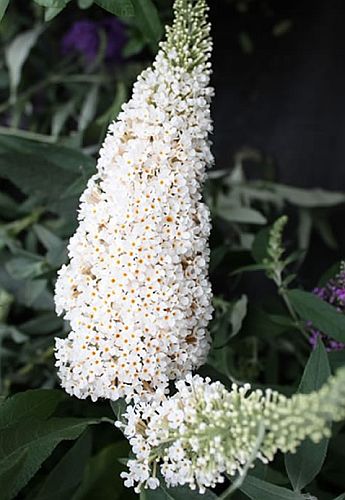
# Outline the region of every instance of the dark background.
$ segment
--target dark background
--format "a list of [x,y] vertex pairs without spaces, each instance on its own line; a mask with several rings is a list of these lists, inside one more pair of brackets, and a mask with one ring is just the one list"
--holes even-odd
[[[216,130],[215,145],[218,166],[223,168],[231,164],[233,154],[240,148],[249,146],[259,149],[272,158],[276,164],[277,178],[280,182],[306,187],[318,187],[341,190],[345,188],[345,175],[343,166],[345,155],[345,69],[345,35],[344,31],[345,5],[342,0],[306,0],[278,1],[226,2],[222,0],[212,0],[210,4],[214,41],[214,84],[216,91],[213,110]],[[286,22],[291,25],[286,32],[277,36],[274,32],[278,25]],[[249,39],[251,47],[243,47],[242,37]]]

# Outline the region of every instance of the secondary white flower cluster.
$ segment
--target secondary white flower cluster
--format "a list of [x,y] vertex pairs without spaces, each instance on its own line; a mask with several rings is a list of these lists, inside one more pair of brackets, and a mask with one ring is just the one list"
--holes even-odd
[[345,418],[345,369],[343,369],[317,392],[309,394],[298,394],[288,398],[272,390],[263,391],[257,390],[250,392],[250,384],[239,387],[234,383],[230,392],[219,382],[211,383],[210,379],[188,375],[185,381],[176,382],[177,394],[161,403],[156,402],[152,404],[142,403],[133,407],[128,407],[122,421],[117,423],[129,440],[136,458],[128,461],[129,472],[122,473],[127,487],[135,486],[138,493],[142,487],[154,489],[159,485],[158,469],[169,487],[188,484],[192,489],[198,488],[202,494],[207,488],[223,482],[225,473],[231,476],[243,473],[245,466],[258,459],[266,463],[274,458],[276,451],[293,452],[307,436],[315,442],[330,434],[329,422]]
[[211,132],[210,103],[212,92],[209,86],[210,68],[208,60],[211,48],[208,25],[205,21],[206,1],[176,0],[176,19],[151,68],[144,71],[135,83],[131,100],[123,106],[116,122],[111,124],[100,154],[96,174],[90,180],[81,198],[78,228],[68,246],[70,263],[60,269],[55,292],[56,311],[70,322],[71,331],[66,339],[56,338],[56,362],[62,385],[67,392],[80,398],[91,397],[93,401],[100,397],[116,400],[121,397],[131,400],[161,399],[167,391],[169,379],[181,378],[205,361],[209,346],[209,337],[206,329],[212,313],[210,284],[208,278],[209,247],[208,240],[210,229],[209,212],[201,198],[201,187],[205,177],[205,168],[213,162],[207,135]]

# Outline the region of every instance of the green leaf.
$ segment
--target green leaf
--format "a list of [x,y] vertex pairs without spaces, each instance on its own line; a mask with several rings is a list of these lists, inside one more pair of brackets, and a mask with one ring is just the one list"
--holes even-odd
[[126,410],[127,406],[126,402],[124,398],[121,398],[115,401],[110,401],[110,405],[114,414],[115,415],[117,420],[121,421],[122,417],[122,416]]
[[313,219],[311,210],[309,209],[300,208],[298,212],[299,218],[298,228],[297,229],[298,245],[300,249],[308,249],[310,244],[311,237],[313,226]]
[[129,452],[129,447],[127,441],[121,441],[112,444],[104,448],[95,456],[91,458],[86,468],[82,482],[72,500],[82,500],[109,499],[113,500],[132,499],[138,498],[133,491],[128,489],[124,486],[123,481],[120,477],[120,473],[126,468],[119,462],[119,458],[127,457]]
[[324,287],[326,284],[330,279],[335,277],[340,272],[341,268],[341,262],[339,261],[331,265],[321,276],[318,281],[318,287]]
[[158,43],[162,37],[163,29],[157,9],[152,1],[153,0],[132,0],[132,4],[133,6],[137,24],[147,42],[150,44],[151,48],[155,51]]
[[252,255],[254,259],[257,263],[262,263],[264,259],[268,257],[267,249],[268,245],[269,235],[271,227],[261,229],[256,235],[253,243],[252,250]]
[[5,50],[5,59],[9,72],[11,95],[12,102],[15,102],[17,89],[19,85],[21,77],[22,68],[30,52],[43,30],[41,26],[37,26],[36,28],[23,32],[16,36],[10,44]]
[[79,117],[78,124],[78,130],[82,132],[84,131],[94,118],[97,108],[98,101],[99,95],[99,85],[95,83],[90,89],[87,94],[82,106]]
[[33,390],[28,390],[25,392],[18,393],[7,399],[5,401],[0,407],[0,429],[3,429],[16,423],[23,419],[31,417],[36,417],[42,419],[49,418],[53,413],[60,402],[66,397],[63,391],[56,390],[37,389]]
[[60,238],[50,231],[46,227],[42,226],[39,224],[34,224],[33,228],[37,236],[41,243],[45,246],[47,250],[53,250],[57,247],[64,243]]
[[257,335],[262,338],[269,340],[284,333],[291,328],[291,320],[287,318],[283,320],[275,315],[269,315],[262,309],[250,303],[249,304],[247,315],[243,323],[242,332],[243,330],[245,335],[253,336]]
[[216,317],[212,327],[214,330],[214,342],[213,349],[220,349],[226,346],[230,339],[236,336],[240,331],[242,327],[243,321],[247,313],[247,308],[248,300],[246,295],[242,295],[240,299],[236,301],[225,303],[224,308],[221,314],[216,313]]
[[144,49],[145,43],[144,39],[142,38],[140,33],[138,33],[139,36],[130,38],[124,47],[122,51],[122,54],[124,58],[128,58],[134,56],[138,54]]
[[[314,479],[320,471],[323,465],[326,456],[329,439],[323,439],[320,443],[316,444],[309,440],[303,442],[294,454],[287,454],[285,457],[285,464],[288,475],[292,485],[295,491],[300,491]],[[327,380],[331,374],[330,366],[325,348],[321,341],[319,340],[316,348],[312,351],[304,371],[298,392],[303,393],[308,393],[320,389]]]
[[13,459],[25,450],[29,450],[26,457],[23,462],[21,469],[18,471],[14,480],[9,486],[10,498],[14,497],[27,483],[60,442],[64,440],[74,440],[84,431],[89,424],[95,423],[95,421],[84,419],[60,418],[55,418],[45,421],[31,417],[0,431],[0,475],[4,470],[8,470],[9,464],[13,463]]
[[247,313],[248,300],[246,295],[242,295],[240,299],[235,302],[231,311],[230,318],[230,322],[232,327],[231,338],[238,334],[241,329],[243,321]]
[[86,431],[78,440],[49,474],[44,481],[39,491],[35,496],[35,500],[63,500],[70,499],[80,483],[82,479],[85,467],[91,453],[91,435]]
[[230,250],[228,246],[226,245],[221,245],[211,250],[210,265],[210,271],[211,273],[217,269],[218,267],[222,262],[224,258]]
[[345,350],[340,350],[338,351],[333,351],[328,353],[329,361],[333,370],[336,370],[340,368],[345,365]]
[[305,291],[295,289],[287,292],[291,303],[298,314],[303,320],[312,322],[314,328],[315,328],[335,339],[342,342],[345,342],[345,316],[339,312],[332,306],[322,300],[313,294]]
[[217,214],[222,218],[230,222],[234,223],[249,224],[262,225],[267,223],[266,218],[258,211],[251,208],[245,207],[240,207],[233,205],[231,205],[227,202],[221,203],[221,201],[217,207]]
[[[47,285],[47,280],[43,279],[30,279],[26,280],[17,280],[20,285],[17,296],[17,300],[24,305],[28,307],[34,307],[35,302],[40,299],[44,293],[49,293],[46,289]],[[38,309],[47,309],[40,306]]]
[[104,124],[108,125],[111,121],[115,120],[121,109],[122,104],[126,101],[127,95],[127,90],[125,85],[122,81],[118,82],[116,91],[115,98],[109,109],[106,110],[101,116],[97,118],[97,124],[101,125]]
[[1,338],[10,337],[14,342],[18,344],[22,344],[28,340],[28,337],[21,332],[16,328],[12,326],[2,323],[0,323],[0,336]]
[[18,214],[18,207],[17,202],[14,201],[11,197],[4,193],[0,193],[0,209],[2,213],[8,215],[12,218],[13,216]]
[[[36,141],[21,138],[5,136],[0,136],[0,153],[11,153],[12,157],[16,153],[25,154],[29,159],[31,155],[45,159],[51,164],[55,166],[55,170],[60,169],[59,175],[65,175],[65,171],[77,175],[83,175],[88,177],[95,172],[95,161],[92,157],[85,154],[78,149],[54,144],[47,144]],[[49,172],[50,177],[54,172]]]
[[90,7],[94,2],[94,0],[78,0],[78,4],[79,8],[84,9],[86,9]]
[[1,21],[4,15],[9,3],[9,0],[0,0],[0,21]]
[[56,7],[50,7],[46,9],[44,17],[44,20],[47,22],[51,21],[53,19],[63,10],[65,6],[61,7],[54,8]]
[[67,4],[71,0],[34,0],[36,3],[42,6],[46,7],[45,14],[45,21],[49,21],[53,19],[55,17],[65,8]]
[[5,289],[1,288],[0,289],[0,323],[5,323],[7,319],[10,309],[14,299],[13,295],[9,294]]
[[20,453],[16,454],[10,466],[6,470],[1,471],[0,476],[0,486],[1,496],[2,500],[10,500],[12,497],[11,490],[11,486],[15,483],[17,475],[23,466],[26,459],[27,459],[28,449],[24,448]]
[[316,347],[312,352],[309,358],[304,371],[299,387],[298,392],[306,394],[310,393],[317,390],[321,388],[331,375],[330,367],[326,350],[322,342],[319,340]]
[[267,264],[249,264],[251,265],[243,266],[234,270],[231,274],[231,275],[235,275],[244,272],[262,271],[266,270],[268,267],[268,265]]
[[57,268],[61,266],[66,260],[67,256],[66,249],[66,243],[42,225],[36,224],[32,227],[41,243],[45,246],[48,251],[46,257],[48,263],[52,266]]
[[340,495],[333,500],[345,500],[345,493],[344,493]]
[[69,0],[33,0],[39,5],[45,7],[59,8],[65,6]]
[[53,115],[52,119],[51,130],[51,135],[55,137],[59,136],[67,120],[72,113],[75,107],[75,103],[74,99],[70,99],[72,100],[68,101],[60,106]]
[[37,309],[41,311],[52,310],[54,306],[53,296],[51,292],[46,289],[47,280],[43,279],[36,279],[18,280],[14,278],[6,271],[5,266],[0,266],[0,280],[4,285],[4,286],[15,298],[19,303],[37,310]]
[[284,327],[288,329],[294,329],[295,327],[295,323],[293,319],[289,316],[287,316],[276,314],[270,314],[269,317],[272,322],[276,324]]
[[325,207],[334,206],[345,202],[345,193],[327,191],[320,189],[305,189],[294,187],[277,184],[271,184],[273,190],[287,201],[295,205],[308,208]]
[[253,500],[304,500],[304,496],[298,493],[285,488],[268,483],[250,475],[248,475],[239,489],[249,497]]
[[123,17],[132,17],[134,14],[134,9],[131,0],[94,0],[98,5],[104,9],[115,15]]
[[63,200],[67,198],[78,196],[79,197],[80,195],[85,189],[87,185],[87,181],[86,179],[82,177],[78,177],[74,182],[72,182],[62,195],[61,198]]
[[[66,165],[62,162],[58,165],[48,157],[41,156],[34,154],[28,154],[23,151],[21,152],[14,152],[0,153],[0,176],[8,179],[21,190],[24,194],[35,196],[41,202],[52,202],[61,198],[67,189],[76,179],[80,175],[70,171],[66,171]],[[54,210],[52,204],[49,209]]]
[[47,266],[45,261],[37,256],[38,258],[36,259],[28,257],[19,257],[10,259],[6,264],[5,267],[9,274],[15,279],[22,279],[33,278],[41,275],[47,271]]
[[320,215],[314,218],[314,225],[315,229],[319,234],[324,243],[330,248],[335,250],[339,248],[338,242],[335,235],[332,227],[329,221],[324,215]]
[[296,251],[291,253],[287,258],[283,259],[283,261],[284,267],[285,267],[290,264],[299,260],[305,255],[305,251],[303,250],[296,250]]
[[57,316],[54,312],[47,312],[34,317],[34,318],[23,323],[19,325],[19,329],[23,332],[29,335],[43,335],[55,332],[63,328],[63,320]]
[[283,474],[272,467],[268,464],[264,464],[259,460],[255,462],[254,467],[251,471],[251,475],[256,477],[267,482],[283,486],[289,484],[289,479]]

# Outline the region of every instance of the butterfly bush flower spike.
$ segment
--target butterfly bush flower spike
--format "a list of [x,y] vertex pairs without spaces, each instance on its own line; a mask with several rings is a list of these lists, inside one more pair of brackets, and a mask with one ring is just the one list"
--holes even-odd
[[[336,308],[338,312],[345,314],[345,262],[342,262],[340,271],[335,277],[330,279],[323,287],[314,288],[313,293],[323,300]],[[309,322],[310,336],[310,344],[315,348],[320,337],[326,346],[327,351],[337,351],[345,349],[345,343],[333,339],[313,327],[312,322]]]
[[182,378],[205,361],[209,348],[207,326],[212,314],[211,289],[208,277],[210,219],[208,210],[200,196],[206,168],[213,162],[208,136],[211,131],[210,106],[212,90],[209,86],[211,44],[204,0],[175,0],[175,18],[152,66],[141,74],[134,86],[132,99],[123,106],[116,122],[111,124],[101,150],[96,172],[81,197],[78,228],[69,243],[69,263],[60,269],[55,292],[56,311],[69,321],[71,331],[66,339],[56,338],[56,363],[61,383],[67,392],[81,398],[91,397],[94,402],[99,398],[137,400],[162,399],[167,392],[169,380]]
[[247,464],[251,465],[257,458],[265,463],[272,460],[277,452],[294,452],[304,439],[309,438],[315,442],[330,436],[330,421],[339,421],[345,417],[345,368],[323,386],[320,391],[309,394],[298,394],[289,398],[269,389],[264,392],[260,390],[251,391],[249,383],[241,387],[234,384],[229,392],[220,382],[211,383],[210,379],[187,375],[185,381],[176,382],[177,394],[161,402],[141,403],[133,407],[129,406],[121,421],[116,423],[128,438],[135,458],[128,461],[129,472],[122,473],[126,486],[133,487],[138,493],[143,488],[155,489],[159,484],[158,469],[168,487],[187,485],[192,489],[197,489],[202,493],[224,481],[224,475],[244,474]]

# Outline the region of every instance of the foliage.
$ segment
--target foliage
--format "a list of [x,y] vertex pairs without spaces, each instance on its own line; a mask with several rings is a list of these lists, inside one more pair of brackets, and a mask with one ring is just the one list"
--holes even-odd
[[[0,4],[2,53],[0,68],[0,183],[0,372],[1,394],[0,419],[0,484],[3,498],[45,499],[91,499],[97,496],[103,500],[136,496],[129,490],[124,491],[120,475],[128,455],[128,446],[120,433],[111,426],[115,414],[121,413],[120,406],[69,399],[58,389],[53,358],[53,338],[68,333],[68,325],[54,314],[53,289],[57,269],[66,261],[66,245],[75,228],[78,199],[95,167],[95,155],[104,137],[108,122],[116,116],[135,76],[149,61],[160,37],[162,25],[170,15],[166,2],[123,0],[38,0],[24,3],[2,0]],[[345,351],[327,352],[320,342],[313,352],[308,341],[310,323],[334,339],[345,341],[345,317],[310,292],[329,264],[331,276],[336,274],[340,254],[332,222],[333,213],[344,209],[345,193],[285,186],[275,181],[267,157],[254,150],[238,151],[229,169],[210,171],[204,195],[211,209],[213,222],[211,265],[215,312],[211,327],[213,347],[207,363],[199,372],[230,386],[233,381],[248,381],[259,387],[276,387],[284,393],[308,392],[319,387],[333,370],[345,364]],[[305,442],[296,455],[280,457],[270,466],[256,465],[232,497],[262,499],[342,498],[345,487],[342,467],[344,434],[341,424],[334,427],[335,437],[316,445]],[[74,22],[85,18],[100,21],[115,14],[125,25],[126,39],[120,59],[111,61],[106,58],[106,40],[100,29],[97,54],[90,63],[81,52],[61,52],[60,41]],[[197,498],[198,494],[185,488],[167,490],[163,484],[156,492],[143,492],[142,499]],[[318,257],[316,247],[328,252],[331,258],[317,265],[318,275],[307,273]],[[207,493],[202,499],[223,498],[221,490]],[[257,179],[247,178],[248,164],[255,171]]]

